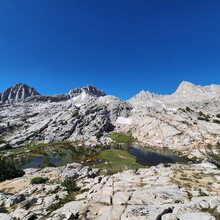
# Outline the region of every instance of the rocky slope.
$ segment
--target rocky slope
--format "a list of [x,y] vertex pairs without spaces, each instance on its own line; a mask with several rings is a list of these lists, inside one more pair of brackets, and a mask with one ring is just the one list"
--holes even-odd
[[[18,98],[21,90],[23,91],[29,87],[23,84],[19,84],[3,92],[3,96],[6,97],[6,94],[13,94],[14,99],[9,96],[0,103],[0,131],[2,142],[0,146],[2,149],[6,146],[16,147],[32,143],[58,141],[68,140],[73,141],[84,141],[89,139],[93,136],[114,130],[114,127],[111,120],[116,118],[121,115],[127,117],[132,107],[129,103],[118,98],[104,95],[105,93],[90,85],[81,89],[76,89],[72,90],[67,94],[63,94],[52,96],[43,96],[38,93],[34,93]],[[17,87],[17,93],[15,90]]]
[[[166,147],[184,154],[190,157],[205,157],[208,144],[214,145],[219,142],[220,134],[220,115],[219,104],[220,86],[214,85],[205,87],[197,86],[184,81],[173,95],[159,95],[143,91],[127,101],[108,95],[91,85],[78,89],[71,90],[69,93],[51,96],[40,95],[35,89],[23,84],[13,86],[1,94],[0,111],[0,148],[17,147],[33,143],[37,143],[68,140],[89,145],[108,144],[112,141],[107,135],[109,131],[131,132],[134,137],[143,144],[158,148]],[[204,161],[203,163],[183,165],[179,164],[160,165],[136,170],[129,170],[108,176],[100,175],[97,168],[85,166],[75,163],[60,167],[47,167],[43,169],[26,169],[23,177],[0,182],[0,220],[23,219],[21,220],[40,219],[57,220],[64,219],[68,220],[77,219],[86,220],[90,219],[99,220],[153,220],[157,219],[161,220],[210,220],[219,219],[220,213],[220,171],[214,165]],[[68,177],[74,179],[80,189],[76,192],[74,201],[70,201],[67,189],[60,183]],[[41,177],[47,180],[45,184],[31,184],[31,179],[35,177]],[[163,214],[166,209],[173,213]],[[216,153],[213,146],[210,150]]]
[[206,86],[197,86],[185,81],[180,84],[176,91],[176,92],[171,95],[157,95],[142,91],[138,94],[129,100],[133,107],[130,116],[131,124],[118,124],[115,128],[124,131],[132,130],[133,134],[140,142],[154,146],[160,147],[164,147],[183,152],[187,155],[194,156],[201,156],[202,152],[205,153],[205,147],[209,144],[214,145],[219,142],[220,120],[219,110],[220,103],[219,99],[220,95],[220,86],[216,85]]
[[[0,220],[23,219],[39,219],[57,220],[64,219],[68,220],[77,219],[85,220],[89,219],[100,220],[155,220],[166,208],[172,210],[172,213],[163,215],[160,219],[165,220],[186,220],[190,219],[197,220],[213,220],[220,215],[220,172],[211,164],[205,162],[201,164],[182,165],[174,164],[169,167],[164,167],[162,164],[151,168],[143,168],[136,171],[129,170],[109,176],[100,176],[97,169],[91,169],[80,164],[69,164],[65,166],[56,168],[52,167],[41,169],[29,169],[25,170],[26,174],[22,177],[0,183]],[[75,201],[69,202],[64,199],[68,194],[67,189],[59,184],[64,180],[66,176],[73,178],[81,189],[75,197]],[[31,179],[38,176],[48,179],[45,184],[31,184]],[[67,203],[62,205],[61,201],[66,201]]]
[[35,89],[24,84],[18,84],[8,89],[1,94],[0,111],[0,136],[1,141],[0,148],[4,148],[8,146],[15,147],[33,143],[69,140],[70,141],[80,141],[90,145],[97,144],[109,142],[109,138],[103,138],[99,140],[95,137],[102,135],[106,136],[107,133],[114,130],[122,132],[131,132],[135,139],[143,144],[159,148],[169,148],[183,153],[191,157],[202,157],[206,150],[206,146],[210,144],[214,145],[220,141],[220,106],[220,86],[216,85],[206,86],[198,86],[185,81],[180,84],[175,93],[168,95],[158,95],[153,93],[142,91],[128,101],[123,100],[113,96],[107,95],[102,91],[91,85],[85,87],[72,90],[69,93],[50,96],[40,95]]

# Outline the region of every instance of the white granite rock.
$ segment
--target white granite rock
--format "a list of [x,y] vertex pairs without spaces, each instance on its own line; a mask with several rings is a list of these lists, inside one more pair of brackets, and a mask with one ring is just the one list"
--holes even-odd
[[215,217],[211,216],[211,214],[210,213],[200,212],[198,213],[186,213],[178,215],[176,216],[181,220],[215,220]]
[[0,220],[12,220],[12,217],[9,215],[4,213],[0,213]]

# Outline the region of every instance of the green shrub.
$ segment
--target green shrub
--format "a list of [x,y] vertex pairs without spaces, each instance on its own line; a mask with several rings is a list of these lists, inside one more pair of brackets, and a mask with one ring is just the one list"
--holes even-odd
[[99,139],[100,141],[100,139],[103,135],[100,133],[96,133],[95,135],[98,141]]
[[171,167],[171,164],[169,163],[164,163],[164,167],[167,168],[167,167]]
[[200,111],[199,114],[198,118],[196,119],[201,120],[203,120],[209,122],[210,118],[210,116],[205,114],[204,113]]
[[122,143],[131,144],[133,141],[134,140],[131,134],[132,133],[124,134],[126,133],[121,133],[115,132],[111,135],[111,139],[118,143]]
[[206,117],[206,115],[202,112],[200,110],[199,115],[202,117]]
[[7,142],[1,138],[0,139],[0,144],[5,144]]
[[189,201],[190,200],[191,200],[193,196],[188,190],[187,192]]
[[69,194],[73,193],[74,192],[81,190],[79,189],[81,188],[77,187],[76,180],[70,177],[66,177],[65,179],[61,184],[64,188],[65,186]]
[[214,119],[213,122],[214,123],[220,124],[220,120]]
[[182,108],[178,108],[179,112],[180,111],[186,112],[186,110]]
[[[54,211],[58,209],[64,205],[65,204],[75,200],[75,196],[74,194],[70,194],[68,195],[59,201],[59,202],[51,204],[51,206],[47,209],[51,212]],[[75,219],[74,217],[73,219]]]
[[190,112],[191,110],[187,105],[186,110],[186,111]]
[[204,192],[199,188],[199,196],[203,196],[201,197],[206,196],[210,196]]
[[199,120],[203,120],[209,122],[209,119],[207,118],[201,117],[196,118]]
[[216,114],[216,117],[219,118],[220,118],[220,114]]
[[48,180],[46,178],[40,177],[35,177],[31,179],[31,184],[39,184],[44,183]]
[[9,158],[4,157],[0,157],[0,181],[3,181],[7,179],[12,179],[18,177],[20,177],[24,175],[24,171],[20,169],[18,169],[15,165],[13,160]]
[[62,203],[60,202],[56,202],[58,203],[53,203],[49,206],[48,210],[51,212],[52,212],[58,209],[62,206]]
[[205,150],[206,150],[206,156],[207,156],[209,161],[212,163],[214,163],[219,169],[220,167],[220,145],[218,141],[216,144],[216,145],[213,146],[209,144],[209,146],[208,144]]

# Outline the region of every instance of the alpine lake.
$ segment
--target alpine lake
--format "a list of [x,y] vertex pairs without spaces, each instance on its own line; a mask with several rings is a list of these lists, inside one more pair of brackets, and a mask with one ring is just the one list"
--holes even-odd
[[170,163],[186,163],[189,161],[185,158],[181,157],[174,153],[168,150],[158,151],[152,149],[137,145],[119,145],[107,147],[102,147],[98,146],[92,147],[77,146],[77,144],[68,142],[56,142],[58,143],[43,144],[35,145],[13,149],[6,150],[4,151],[8,156],[13,158],[17,167],[24,169],[29,168],[41,168],[49,166],[61,166],[70,163],[80,163],[94,167],[105,169],[113,173],[121,171],[125,169],[136,169],[147,166],[153,166],[158,164],[163,163],[167,165]]

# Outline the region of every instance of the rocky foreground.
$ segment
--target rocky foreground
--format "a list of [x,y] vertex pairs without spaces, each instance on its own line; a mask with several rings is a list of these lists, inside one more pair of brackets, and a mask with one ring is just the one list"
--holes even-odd
[[[5,181],[0,183],[0,220],[19,219],[47,219],[49,220],[72,219],[116,220],[140,220],[144,219],[153,220],[157,219],[170,220],[212,220],[220,218],[220,170],[210,163],[204,162],[200,164],[190,164],[186,165],[178,164],[167,165],[166,167],[162,164],[148,168],[142,168],[136,171],[130,170],[108,176],[99,175],[98,169],[92,169],[87,166],[75,163],[60,167],[49,167],[42,169],[26,169],[23,177]],[[67,189],[60,184],[66,176],[71,177],[76,180],[77,186],[81,189],[75,193],[74,201],[67,201],[68,194]],[[48,180],[43,184],[30,184],[31,178],[40,176]],[[164,210],[169,208],[173,212],[159,216]]]

